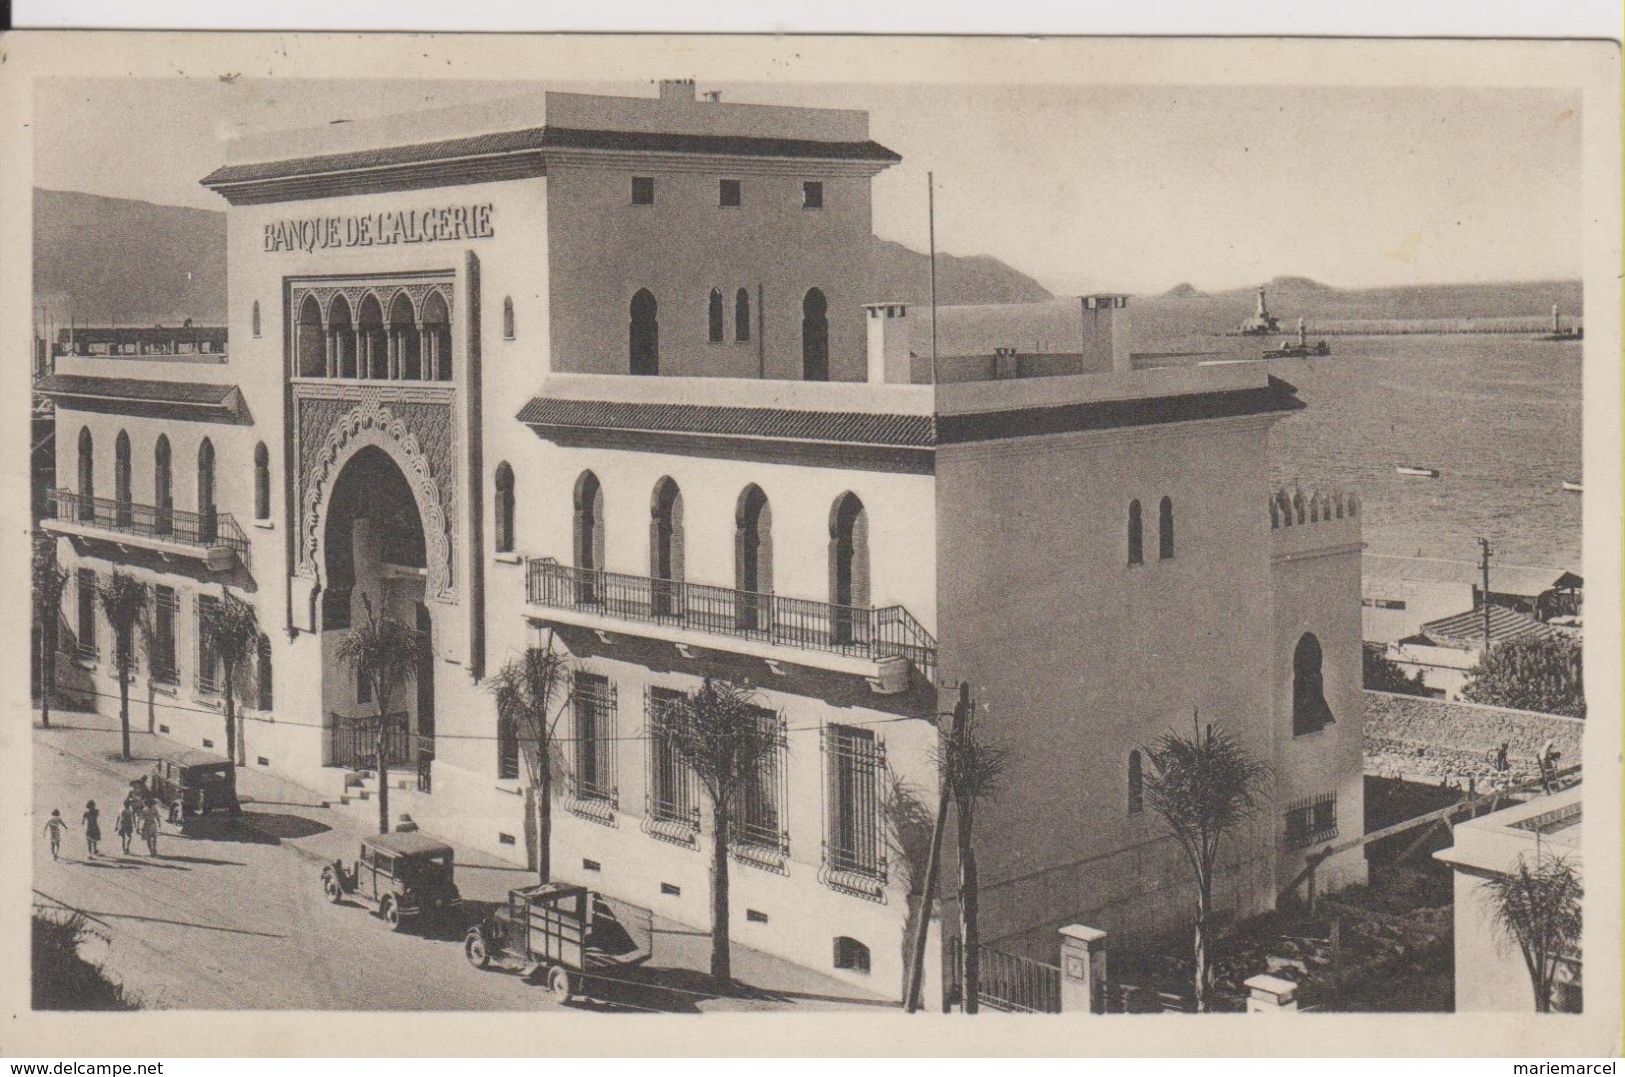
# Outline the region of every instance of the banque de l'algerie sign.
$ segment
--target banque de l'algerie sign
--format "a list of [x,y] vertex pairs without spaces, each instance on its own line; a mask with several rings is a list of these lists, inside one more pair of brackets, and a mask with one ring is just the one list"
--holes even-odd
[[264,252],[299,251],[310,253],[324,249],[379,246],[492,237],[494,233],[492,222],[493,203],[482,203],[395,211],[387,210],[364,214],[319,216],[267,222],[264,226]]

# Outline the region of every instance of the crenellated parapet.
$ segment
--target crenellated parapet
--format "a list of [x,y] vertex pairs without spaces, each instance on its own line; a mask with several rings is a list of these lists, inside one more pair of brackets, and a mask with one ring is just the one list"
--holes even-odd
[[1271,529],[1271,554],[1273,562],[1307,557],[1358,552],[1363,547],[1359,501],[1355,493],[1342,491],[1305,491],[1295,488],[1277,490],[1268,505]]
[[1360,513],[1357,495],[1351,491],[1322,492],[1317,490],[1307,494],[1295,487],[1290,493],[1284,488],[1278,490],[1268,503],[1272,530],[1357,517]]

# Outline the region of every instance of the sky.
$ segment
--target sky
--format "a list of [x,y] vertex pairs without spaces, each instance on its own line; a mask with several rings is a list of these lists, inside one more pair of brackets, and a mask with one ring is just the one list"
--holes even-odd
[[[1150,294],[1186,281],[1205,291],[1244,286],[1294,274],[1342,287],[1571,278],[1581,276],[1581,138],[1578,92],[1545,89],[1360,87],[1013,86],[712,83],[701,77],[699,90],[721,90],[726,101],[856,108],[870,112],[872,137],[901,154],[904,162],[874,179],[874,232],[924,251],[928,242],[927,172],[935,175],[937,249],[956,255],[992,254],[1060,294],[1107,290]],[[649,83],[239,79],[44,79],[36,83],[36,185],[215,210],[226,205],[196,182],[225,159],[221,140],[238,131],[295,127],[506,97],[547,89],[653,96]]]

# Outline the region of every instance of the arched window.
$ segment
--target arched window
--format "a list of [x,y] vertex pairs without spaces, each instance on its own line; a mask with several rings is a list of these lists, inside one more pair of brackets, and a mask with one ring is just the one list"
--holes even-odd
[[640,289],[632,298],[630,306],[629,337],[629,352],[630,372],[634,375],[659,375],[658,312],[655,297],[646,289]]
[[751,338],[751,306],[749,293],[747,289],[741,287],[736,293],[734,307],[734,329],[736,342],[748,342]]
[[351,306],[344,295],[334,295],[329,307],[327,329],[329,343],[328,374],[335,377],[354,378],[359,376],[358,363],[360,344],[352,318]]
[[262,521],[270,519],[270,481],[268,448],[261,442],[256,444],[254,452],[254,506],[255,518]]
[[263,712],[272,711],[274,702],[271,645],[268,636],[261,634],[258,640],[256,656],[255,683],[257,698],[257,709]]
[[170,444],[166,435],[160,434],[155,446],[154,459],[154,484],[155,530],[158,535],[169,535],[173,527],[173,494]]
[[133,519],[133,510],[131,490],[131,449],[130,440],[126,432],[121,430],[117,437],[115,445],[115,517],[117,526],[129,528]]
[[584,471],[577,480],[574,497],[574,540],[576,568],[576,599],[578,603],[597,603],[601,591],[599,576],[603,570],[605,541],[604,534],[603,497],[600,482],[591,471]]
[[95,523],[94,447],[92,434],[87,427],[82,427],[78,440],[78,485],[78,519],[82,522]]
[[295,339],[296,372],[299,377],[325,377],[329,372],[320,305],[314,295],[307,294],[300,306]]
[[503,337],[506,341],[515,339],[515,319],[513,302],[511,297],[505,297],[503,303],[502,323],[503,327]]
[[771,630],[772,549],[771,512],[767,497],[759,487],[752,484],[741,493],[736,509],[735,559],[736,563],[736,589],[741,593],[736,599],[736,627],[764,631]]
[[1127,533],[1128,565],[1143,565],[1143,529],[1141,503],[1136,499],[1130,501],[1128,513]]
[[802,338],[803,358],[803,379],[810,381],[829,381],[829,367],[827,301],[823,293],[816,287],[806,293],[803,303]]
[[513,551],[515,542],[514,522],[515,510],[514,487],[514,475],[510,465],[504,460],[496,468],[494,483],[494,514],[495,548],[497,553],[509,553]]
[[1172,503],[1170,497],[1164,496],[1161,500],[1159,506],[1159,558],[1165,560],[1174,557],[1174,520]]
[[833,964],[835,968],[864,973],[870,972],[870,950],[865,944],[851,937],[841,936],[835,938],[833,944]]
[[422,340],[411,300],[404,291],[396,294],[390,305],[389,314],[389,353],[387,377],[393,380],[423,380]]
[[259,303],[257,300],[252,303],[251,316],[251,333],[254,338],[259,338],[261,335],[261,312]]
[[425,380],[449,381],[452,377],[452,346],[449,310],[444,294],[438,289],[432,289],[423,302],[420,333],[421,337],[422,375]]
[[722,292],[714,287],[710,292],[708,302],[708,340],[712,343],[720,343],[724,341],[724,313]]
[[684,578],[684,552],[683,503],[680,489],[672,479],[664,477],[656,484],[651,501],[650,554],[650,575],[653,579],[652,596],[655,615],[676,617],[682,613],[682,585]]
[[869,560],[866,513],[862,502],[849,491],[841,495],[833,505],[830,515],[829,572],[830,602],[834,608],[832,629],[834,642],[844,644],[867,640],[869,624],[862,612],[869,604]]
[[205,438],[200,445],[197,463],[197,509],[199,542],[212,543],[217,539],[217,519],[215,495],[215,452],[209,439]]
[[357,378],[382,379],[387,376],[388,360],[387,332],[384,327],[382,306],[375,294],[369,293],[362,299],[357,312],[358,342]]
[[1322,647],[1313,633],[1304,633],[1297,643],[1293,658],[1293,704],[1292,715],[1293,735],[1298,736],[1319,731],[1335,720],[1325,699],[1322,665]]
[[1133,815],[1141,813],[1144,808],[1143,769],[1141,752],[1137,750],[1131,750],[1128,757],[1128,814]]

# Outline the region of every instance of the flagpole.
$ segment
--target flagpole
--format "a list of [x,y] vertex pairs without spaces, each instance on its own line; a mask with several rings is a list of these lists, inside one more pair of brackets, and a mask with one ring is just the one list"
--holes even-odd
[[937,285],[934,219],[934,172],[928,172],[928,212],[931,322],[931,369],[933,386],[937,381],[938,340],[937,325]]

